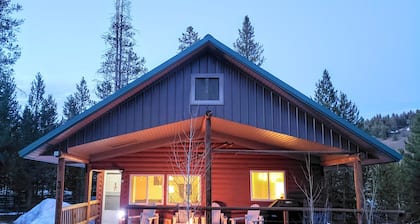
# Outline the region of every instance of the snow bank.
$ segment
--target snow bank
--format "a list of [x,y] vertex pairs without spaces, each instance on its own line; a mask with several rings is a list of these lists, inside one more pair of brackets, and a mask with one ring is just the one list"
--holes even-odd
[[[55,210],[56,200],[54,199],[44,199],[44,200],[34,207],[31,210],[24,214],[14,221],[14,224],[30,224],[28,223],[35,224],[54,224],[55,214]],[[66,206],[71,205],[63,201],[63,207]]]

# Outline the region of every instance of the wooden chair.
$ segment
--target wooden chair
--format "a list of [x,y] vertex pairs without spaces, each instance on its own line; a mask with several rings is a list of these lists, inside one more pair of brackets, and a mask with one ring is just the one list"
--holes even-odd
[[158,215],[155,211],[155,209],[143,209],[143,211],[140,215],[140,224],[159,224],[159,213]]
[[[247,214],[244,217],[230,218],[231,224],[236,224],[236,222],[240,220],[244,220],[245,222],[245,224],[263,224],[264,220],[263,216],[260,216],[260,210],[252,209],[253,210],[248,210]],[[252,208],[259,207],[261,207],[257,204],[255,204],[251,205]]]

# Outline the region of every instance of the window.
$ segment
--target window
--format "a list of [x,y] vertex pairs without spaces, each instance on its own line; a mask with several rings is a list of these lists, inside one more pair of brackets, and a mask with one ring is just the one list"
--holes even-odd
[[188,181],[186,176],[182,175],[169,175],[168,178],[168,191],[167,189],[168,194],[167,203],[170,204],[182,204],[187,202],[189,193],[189,199],[190,203],[195,204],[199,204],[201,201],[201,181],[200,176],[196,175],[190,175],[190,184],[188,185]]
[[285,189],[285,171],[251,171],[251,200],[262,201],[267,201],[277,199],[284,199],[286,194]]
[[218,73],[216,74],[192,74],[191,91],[191,104],[217,105],[220,105],[224,103],[223,92],[223,74]]
[[163,175],[130,175],[130,190],[129,203],[132,204],[151,204],[149,203],[162,204],[163,202],[163,179],[164,179]]

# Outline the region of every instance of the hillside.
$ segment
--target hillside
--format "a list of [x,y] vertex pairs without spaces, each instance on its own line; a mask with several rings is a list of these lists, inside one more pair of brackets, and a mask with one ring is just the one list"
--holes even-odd
[[390,135],[391,136],[386,139],[379,139],[381,142],[397,151],[398,151],[401,149],[405,149],[405,142],[407,141],[409,134],[410,136],[410,131],[408,127],[406,128],[402,128],[390,134]]

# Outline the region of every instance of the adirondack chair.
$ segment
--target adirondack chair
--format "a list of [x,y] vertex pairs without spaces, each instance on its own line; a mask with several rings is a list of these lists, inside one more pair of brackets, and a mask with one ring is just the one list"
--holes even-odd
[[175,214],[172,219],[172,224],[198,224],[198,217],[194,217],[194,212],[192,211],[189,212],[189,216],[186,209],[179,209]]
[[143,211],[140,215],[140,224],[159,224],[159,214],[156,213],[155,209],[143,209]]
[[[236,222],[240,220],[244,220],[245,222],[245,224],[263,224],[264,220],[263,216],[260,216],[260,210],[256,210],[252,209],[253,210],[248,210],[247,214],[243,217],[239,217],[233,218],[230,219],[231,223],[232,224],[236,224]],[[252,204],[251,207],[253,208],[260,207],[258,204]]]
[[[224,216],[220,209],[214,209],[212,211],[212,224],[227,224],[228,218]],[[213,209],[215,206],[216,207],[221,207],[218,203],[214,202],[212,204]]]

